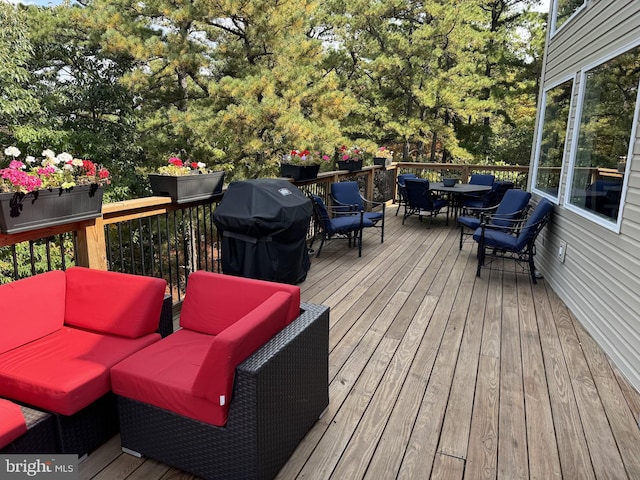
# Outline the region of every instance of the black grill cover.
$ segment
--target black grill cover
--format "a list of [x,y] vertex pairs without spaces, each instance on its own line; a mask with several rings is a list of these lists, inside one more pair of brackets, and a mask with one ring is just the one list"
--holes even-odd
[[304,281],[310,265],[306,242],[306,238],[312,213],[312,202],[295,186],[288,181],[277,179],[257,179],[231,183],[223,198],[214,213],[214,221],[221,235],[222,241],[221,261],[223,273],[251,278],[294,284]]

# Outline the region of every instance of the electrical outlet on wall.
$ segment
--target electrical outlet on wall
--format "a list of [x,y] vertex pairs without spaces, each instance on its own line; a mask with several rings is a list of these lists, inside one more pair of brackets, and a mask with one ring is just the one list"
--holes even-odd
[[560,241],[559,244],[558,248],[557,255],[558,260],[562,263],[564,263],[565,259],[567,245],[566,241]]

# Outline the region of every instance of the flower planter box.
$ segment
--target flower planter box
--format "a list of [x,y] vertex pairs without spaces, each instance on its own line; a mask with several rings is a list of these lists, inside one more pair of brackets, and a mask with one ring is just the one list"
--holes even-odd
[[381,157],[374,157],[373,160],[374,165],[381,166],[386,166],[391,164],[391,158]]
[[222,191],[224,180],[224,171],[219,171],[206,174],[196,174],[180,176],[175,176],[156,174],[150,174],[148,175],[154,196],[166,196],[171,197],[172,201],[179,204],[184,203],[211,199]]
[[101,215],[103,194],[104,189],[96,184],[77,186],[70,189],[37,190],[27,194],[21,193],[0,193],[0,232],[10,234],[97,218]]
[[281,177],[288,177],[292,178],[297,181],[302,181],[316,179],[321,165],[304,165],[284,164],[280,164],[280,173]]
[[351,172],[357,171],[362,169],[363,164],[363,160],[351,161],[345,161],[339,160],[338,163],[338,169],[341,170],[347,170]]

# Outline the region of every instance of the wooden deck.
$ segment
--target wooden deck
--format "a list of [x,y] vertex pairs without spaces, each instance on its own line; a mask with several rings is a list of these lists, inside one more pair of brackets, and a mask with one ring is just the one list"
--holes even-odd
[[[278,479],[437,479],[515,479],[588,478],[640,479],[640,396],[620,375],[543,279],[534,286],[526,275],[488,269],[477,279],[475,256],[470,242],[459,252],[457,231],[438,218],[430,229],[413,217],[404,226],[389,208],[384,245],[373,231],[366,233],[362,259],[340,239],[326,245],[319,259],[314,258],[307,280],[301,284],[303,301],[330,305],[330,409],[311,430],[279,474]],[[140,459],[121,453],[117,436],[80,464],[80,478],[113,479],[185,479],[194,477],[148,459]]]

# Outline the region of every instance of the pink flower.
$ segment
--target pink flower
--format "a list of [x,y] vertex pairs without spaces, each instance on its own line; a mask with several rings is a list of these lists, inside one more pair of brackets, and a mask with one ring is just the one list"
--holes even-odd
[[183,165],[183,164],[182,160],[176,157],[173,157],[169,159],[168,162],[169,163],[178,167],[182,167]]
[[25,167],[25,165],[23,162],[16,160],[12,160],[9,165],[9,168],[17,170],[26,168]]

